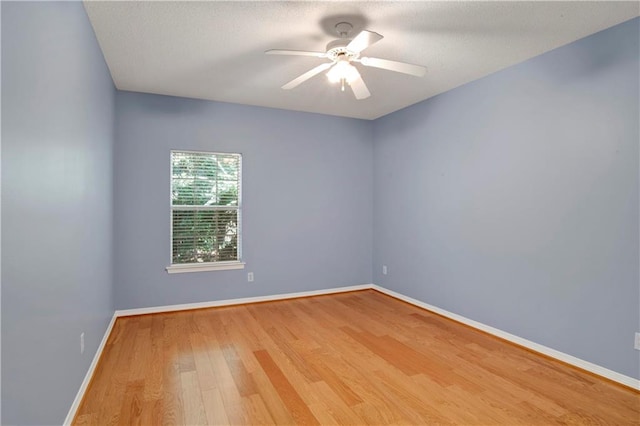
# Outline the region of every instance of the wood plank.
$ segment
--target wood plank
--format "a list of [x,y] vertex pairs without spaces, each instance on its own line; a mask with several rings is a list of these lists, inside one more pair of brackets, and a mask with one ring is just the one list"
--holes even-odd
[[141,379],[127,384],[120,410],[119,423],[127,425],[141,425],[142,402],[140,396],[142,395],[144,387],[144,383]]
[[208,389],[203,391],[202,396],[206,414],[207,424],[214,425],[225,425],[230,424],[229,417],[228,419],[222,397],[219,389],[215,388],[213,389]]
[[298,424],[315,425],[319,423],[307,406],[298,393],[273,360],[266,350],[254,351],[255,356],[277,391],[284,403],[288,408],[293,418]]
[[162,363],[163,371],[163,425],[178,425],[182,423],[183,419],[183,404],[181,388],[181,383],[179,363],[180,354],[178,346],[178,337],[179,332],[176,316],[168,314],[160,314],[164,321],[163,359]]
[[206,424],[206,416],[205,409],[202,398],[202,391],[199,385],[196,371],[180,372],[181,382],[181,389],[183,404],[183,424],[188,425],[197,425]]
[[[340,398],[326,382],[315,382],[311,385],[316,396],[317,394],[319,402],[311,405],[315,405],[311,409],[315,416],[320,419],[322,424],[360,425],[364,423],[363,419],[346,404],[342,398]],[[322,413],[326,413],[330,415],[333,422],[322,421],[321,417]]]
[[260,370],[253,373],[254,381],[265,404],[276,424],[294,424],[295,422],[291,414],[277,392],[275,388],[263,370]]
[[227,344],[221,347],[222,352],[237,388],[241,396],[250,396],[258,393],[258,392],[252,377],[248,372],[242,361],[238,355],[233,345]]

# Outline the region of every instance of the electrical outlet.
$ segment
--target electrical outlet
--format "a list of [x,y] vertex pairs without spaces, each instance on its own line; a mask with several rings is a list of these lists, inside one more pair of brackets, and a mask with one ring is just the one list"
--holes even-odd
[[386,265],[383,265],[382,267],[382,271],[383,275],[387,275],[388,270]]
[[635,335],[634,347],[636,350],[640,350],[640,332],[636,332]]
[[85,349],[84,333],[83,331],[80,335],[80,349],[81,355],[83,354]]
[[252,272],[248,272],[247,277],[248,282],[253,282],[254,280],[254,273]]

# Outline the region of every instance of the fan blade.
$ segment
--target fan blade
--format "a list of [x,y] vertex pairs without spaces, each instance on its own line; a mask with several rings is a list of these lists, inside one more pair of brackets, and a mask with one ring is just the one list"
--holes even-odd
[[318,66],[305,73],[286,84],[281,88],[287,90],[292,89],[309,79],[334,65],[333,61],[328,63],[325,63]]
[[356,98],[356,99],[360,100],[368,98],[371,94],[358,71],[358,76],[355,80],[351,81],[350,86],[352,89]]
[[325,52],[305,51],[296,50],[274,49],[265,51],[265,54],[272,55],[283,55],[306,56],[318,57],[322,58],[327,56]]
[[347,45],[346,49],[355,53],[359,53],[363,50],[377,42],[383,38],[383,36],[377,33],[365,30],[363,30]]
[[374,67],[393,71],[407,74],[415,76],[420,77],[424,76],[426,72],[426,68],[422,66],[376,58],[361,57],[360,62],[365,66]]

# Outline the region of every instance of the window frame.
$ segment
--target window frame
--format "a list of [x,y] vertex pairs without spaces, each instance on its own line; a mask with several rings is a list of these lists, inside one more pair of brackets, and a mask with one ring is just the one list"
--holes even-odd
[[[245,264],[242,260],[242,176],[243,157],[242,153],[236,152],[202,151],[171,149],[169,157],[169,207],[170,227],[169,250],[169,265],[165,268],[167,272],[171,274],[175,273],[196,272],[224,270],[244,269]],[[231,261],[205,262],[199,263],[173,263],[173,216],[174,208],[172,200],[173,176],[173,153],[217,155],[233,155],[239,157],[238,178],[237,227],[237,260]]]

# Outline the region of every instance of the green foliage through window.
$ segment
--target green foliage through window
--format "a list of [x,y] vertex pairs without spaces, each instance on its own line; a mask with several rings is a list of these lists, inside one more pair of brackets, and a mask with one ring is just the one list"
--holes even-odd
[[172,155],[171,199],[172,203],[172,264],[181,264],[232,261],[239,261],[240,223],[240,186],[241,158],[240,154],[205,153],[193,152],[180,152],[174,151]]

